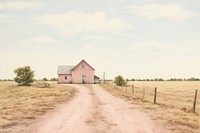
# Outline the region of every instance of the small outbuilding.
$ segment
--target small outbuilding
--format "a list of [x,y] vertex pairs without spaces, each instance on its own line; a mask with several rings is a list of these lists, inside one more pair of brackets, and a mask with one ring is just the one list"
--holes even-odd
[[85,83],[90,84],[99,83],[99,81],[100,81],[98,76],[94,75],[94,73],[95,69],[84,60],[81,61],[81,62],[74,66],[58,66],[57,75],[58,73],[58,83],[63,83],[70,84],[68,83],[83,84]]
[[94,75],[94,83],[96,84],[100,83],[100,78],[98,76]]

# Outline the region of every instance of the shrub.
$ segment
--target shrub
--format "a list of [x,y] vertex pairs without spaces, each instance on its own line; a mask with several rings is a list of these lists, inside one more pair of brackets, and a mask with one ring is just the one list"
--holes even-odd
[[57,81],[57,79],[55,78],[51,78],[50,81]]
[[35,81],[34,80],[33,77],[34,79],[34,71],[32,71],[30,66],[26,66],[24,67],[20,67],[14,70],[15,75],[16,73],[16,78],[15,76],[14,81],[18,83],[18,85],[27,86],[28,86]]
[[117,86],[123,86],[127,84],[127,83],[121,75],[117,75],[119,76],[115,77],[114,84],[115,82]]
[[48,79],[46,78],[41,79],[44,81],[48,81]]

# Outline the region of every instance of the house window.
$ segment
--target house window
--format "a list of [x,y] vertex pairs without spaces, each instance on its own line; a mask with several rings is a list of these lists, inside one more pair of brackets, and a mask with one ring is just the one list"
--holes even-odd
[[65,80],[67,80],[67,77],[65,77]]
[[82,69],[86,68],[85,67],[84,63],[83,65],[82,63]]

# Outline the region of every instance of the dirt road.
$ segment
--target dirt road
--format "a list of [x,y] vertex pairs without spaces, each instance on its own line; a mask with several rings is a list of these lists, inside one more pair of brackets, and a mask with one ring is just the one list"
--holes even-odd
[[122,99],[116,97],[112,95],[98,85],[84,86],[86,85],[69,85],[75,87],[79,91],[72,100],[65,104],[59,106],[52,112],[48,113],[44,116],[42,120],[36,122],[31,125],[20,131],[20,133],[28,133],[26,132],[33,133],[168,133],[166,131],[151,120],[146,114],[142,113],[137,109],[136,109],[134,105]]

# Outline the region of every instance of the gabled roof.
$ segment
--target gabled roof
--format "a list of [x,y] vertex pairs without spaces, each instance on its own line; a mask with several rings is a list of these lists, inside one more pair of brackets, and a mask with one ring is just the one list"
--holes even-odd
[[99,77],[95,75],[94,74],[94,78],[99,79],[101,78]]
[[80,63],[78,63],[73,69],[72,67],[72,71],[83,62],[87,64],[88,66],[94,70],[96,70],[92,67],[83,59]]
[[76,66],[58,66],[57,74],[72,74],[72,69]]

